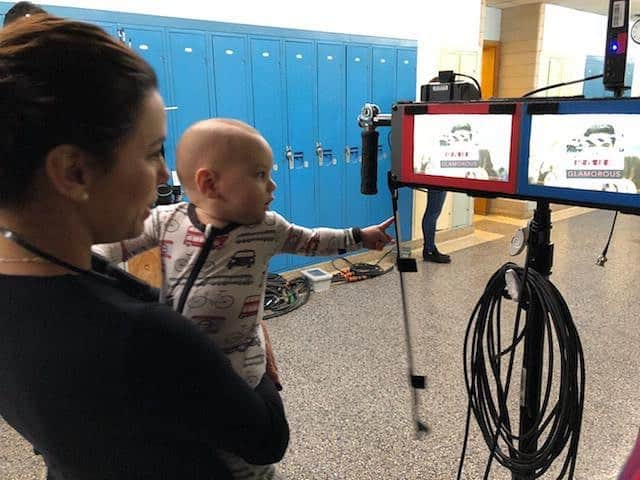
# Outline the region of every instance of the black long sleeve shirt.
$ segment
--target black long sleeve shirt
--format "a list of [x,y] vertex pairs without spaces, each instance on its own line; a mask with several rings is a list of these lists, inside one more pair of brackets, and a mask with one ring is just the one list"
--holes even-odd
[[0,415],[41,452],[52,474],[59,480],[198,479],[229,479],[228,471],[216,455],[216,448],[230,451],[255,464],[274,463],[281,459],[288,444],[289,432],[280,398],[272,383],[265,377],[254,391],[233,372],[226,357],[193,325],[167,307],[134,299],[93,275],[67,275],[54,277],[0,276]]

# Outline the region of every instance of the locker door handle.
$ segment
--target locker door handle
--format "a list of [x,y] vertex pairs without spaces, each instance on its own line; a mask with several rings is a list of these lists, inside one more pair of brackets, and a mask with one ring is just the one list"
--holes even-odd
[[357,162],[362,160],[359,157],[359,151],[358,147],[349,147],[348,144],[345,148],[345,159],[346,163],[350,163],[351,162],[351,158],[353,155]]
[[292,150],[290,146],[287,146],[285,150],[285,154],[289,164],[289,169],[294,169],[294,159]]
[[317,142],[316,145],[316,153],[318,160],[318,162],[319,166],[323,166],[323,161],[324,153],[322,145],[320,142]]
[[329,165],[335,165],[337,162],[338,161],[334,158],[332,149],[324,149],[323,153],[323,157],[326,157],[327,160]]
[[163,108],[165,109],[163,110],[168,111],[175,111],[179,110],[179,107],[177,106],[167,106]]
[[293,152],[293,157],[294,165],[296,160],[302,162],[302,167],[304,168],[308,168],[309,166],[309,162],[305,160],[304,159],[304,152],[300,151],[296,151],[298,152]]
[[289,165],[289,169],[295,169],[295,161],[302,161],[303,168],[308,168],[309,166],[308,161],[304,161],[304,152],[300,151],[294,152],[290,146],[287,146],[285,150]]

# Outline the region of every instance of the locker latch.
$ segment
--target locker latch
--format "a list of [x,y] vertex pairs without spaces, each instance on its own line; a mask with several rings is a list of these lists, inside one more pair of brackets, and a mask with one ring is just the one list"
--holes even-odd
[[126,33],[124,29],[124,28],[119,27],[121,28],[117,28],[117,36],[119,40],[123,43],[126,43]]
[[350,163],[351,162],[351,158],[353,155],[357,161],[358,159],[359,152],[358,147],[349,147],[348,144],[345,148],[345,159],[346,163]]
[[292,149],[290,146],[286,146],[285,153],[287,159],[289,164],[289,169],[294,169],[295,165],[294,162],[294,158]]
[[324,154],[322,144],[319,142],[317,142],[316,145],[316,153],[318,160],[319,166],[323,166],[323,162]]

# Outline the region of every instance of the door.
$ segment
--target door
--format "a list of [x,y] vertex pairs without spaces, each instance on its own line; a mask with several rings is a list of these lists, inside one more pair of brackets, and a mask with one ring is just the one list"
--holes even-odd
[[211,114],[209,104],[209,88],[206,59],[206,38],[203,32],[169,32],[168,36],[170,57],[172,70],[172,83],[173,97],[175,109],[171,114],[175,120],[175,135],[177,142],[187,128],[198,121],[210,118]]
[[344,180],[345,108],[345,89],[346,85],[345,68],[345,46],[340,44],[331,44],[319,43],[317,47],[318,115],[318,133],[316,145],[316,159],[318,171],[317,181],[318,201],[318,226],[338,227],[345,226],[342,198]]
[[[396,49],[389,47],[372,47],[372,94],[373,102],[379,106],[382,113],[391,113],[391,107],[396,101]],[[387,174],[391,167],[390,154],[390,127],[377,128],[379,133],[378,160],[377,195],[371,197],[368,224],[378,223],[392,215],[391,197],[387,184]]]
[[[315,77],[314,46],[312,42],[287,40],[285,46],[286,113],[287,117],[287,140],[286,151],[289,174],[290,209],[290,220],[297,224],[310,227],[317,227],[316,165],[314,161],[315,147]],[[291,256],[291,267],[295,268],[301,265],[308,264],[311,260],[298,256]]]
[[345,226],[367,226],[369,218],[368,213],[369,197],[360,193],[362,159],[361,154],[361,129],[358,125],[358,116],[364,104],[371,101],[371,47],[354,45],[348,45],[347,49],[346,62],[346,109],[345,128],[346,134],[345,157],[345,177],[343,195],[342,195],[345,214]]
[[249,81],[246,51],[246,40],[244,36],[221,35],[213,35],[213,57],[215,84],[215,90],[216,116],[241,120],[247,123],[252,123],[250,103],[251,99],[251,91]]
[[[273,168],[271,175],[277,186],[274,194],[275,198],[271,208],[288,219],[289,214],[288,169],[285,153],[284,139],[286,132],[286,125],[283,112],[284,98],[282,79],[281,44],[280,40],[270,39],[252,38],[250,42],[252,80],[253,88],[253,113],[255,126],[270,144],[273,154]],[[269,264],[269,271],[277,272],[286,270],[289,263],[287,255],[276,255]]]

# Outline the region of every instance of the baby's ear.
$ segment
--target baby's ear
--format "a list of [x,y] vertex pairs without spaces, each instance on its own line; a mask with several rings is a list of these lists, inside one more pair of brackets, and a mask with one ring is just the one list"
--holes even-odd
[[195,174],[195,182],[198,192],[206,198],[217,198],[218,194],[218,189],[219,173],[213,170],[205,168],[199,168]]

